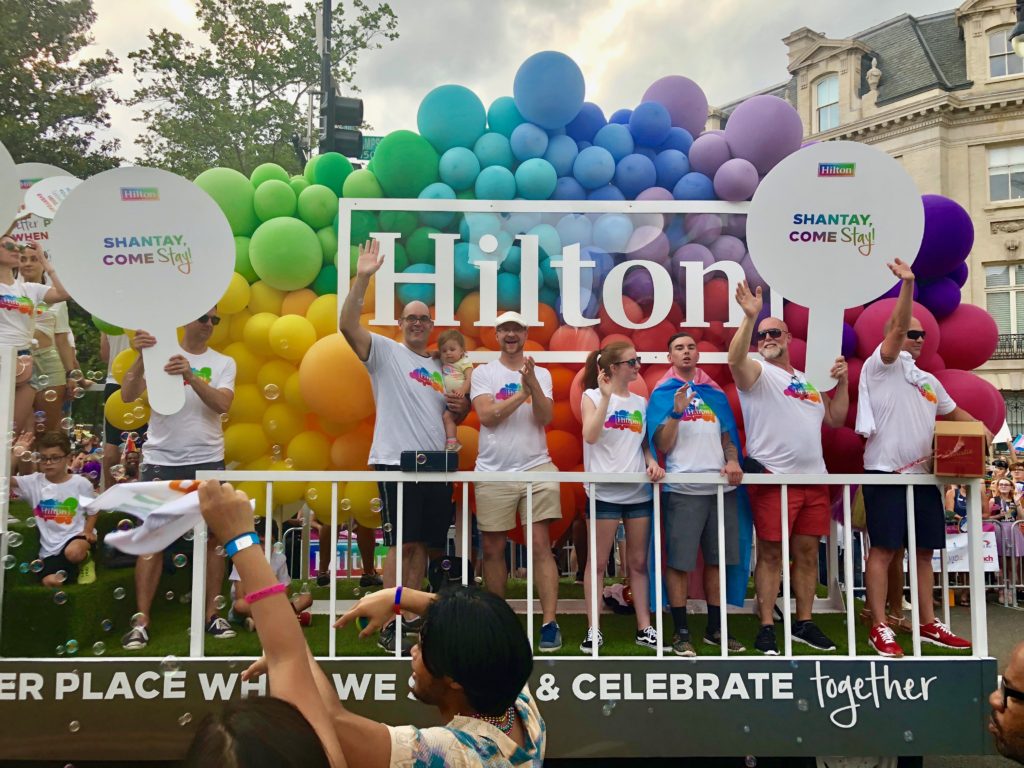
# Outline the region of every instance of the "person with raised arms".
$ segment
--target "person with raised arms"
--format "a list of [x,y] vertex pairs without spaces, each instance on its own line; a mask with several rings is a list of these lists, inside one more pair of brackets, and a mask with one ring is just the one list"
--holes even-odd
[[[399,471],[402,451],[444,451],[446,442],[443,415],[447,407],[458,422],[469,412],[469,401],[463,396],[445,393],[440,362],[427,351],[433,323],[428,306],[420,301],[409,302],[402,310],[400,320],[403,337],[402,343],[369,331],[360,324],[360,316],[370,279],[384,264],[378,240],[359,245],[356,276],[342,306],[339,329],[369,373],[377,406],[369,462],[376,471]],[[402,584],[421,586],[427,570],[429,552],[442,553],[453,514],[452,487],[449,483],[428,482],[404,486],[402,521]],[[397,585],[395,545],[398,531],[397,482],[379,482],[383,534],[388,553],[384,562],[384,585]],[[385,624],[378,641],[381,647],[393,653],[398,642],[394,621]],[[404,628],[414,631],[415,623]]]
[[[790,361],[790,333],[784,320],[766,316],[757,329],[757,349],[762,359],[753,358],[749,353],[754,328],[763,305],[761,286],[752,292],[745,280],[737,286],[735,298],[745,315],[729,346],[728,363],[738,390],[745,427],[748,458],[744,470],[780,474],[826,474],[821,435],[822,422],[832,427],[843,427],[849,404],[847,362],[838,356],[829,374],[837,381],[832,398],[817,389]],[[831,507],[827,485],[788,485],[787,530],[793,567],[793,588],[796,598],[796,620],[792,627],[792,639],[824,652],[835,650],[835,643],[811,620],[818,570],[818,543],[829,532]],[[766,655],[778,655],[773,613],[781,579],[781,568],[790,566],[781,559],[782,524],[781,485],[756,485],[749,488],[757,537],[755,578],[761,624],[754,647]]]

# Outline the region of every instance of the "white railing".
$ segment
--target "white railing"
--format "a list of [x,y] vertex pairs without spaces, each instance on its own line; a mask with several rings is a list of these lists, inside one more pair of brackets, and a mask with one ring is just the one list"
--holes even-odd
[[[205,471],[197,479],[216,479],[228,482],[266,482],[265,511],[273,510],[273,482],[331,482],[329,617],[339,615],[336,572],[339,525],[338,482],[383,480],[397,483],[395,542],[395,571],[400,585],[402,570],[402,512],[406,482],[462,482],[461,552],[469,552],[469,484],[480,482],[527,482],[525,527],[533,526],[533,484],[546,482],[613,483],[633,484],[649,482],[645,474],[613,474],[558,472],[517,473],[513,472],[306,472]],[[932,475],[794,475],[745,474],[744,485],[781,485],[780,517],[782,524],[782,605],[784,645],[780,658],[793,657],[787,502],[788,485],[825,485],[842,487],[844,571],[843,605],[846,615],[848,657],[857,656],[856,645],[850,486],[864,484],[905,486],[907,491],[908,543],[913,657],[921,657],[920,606],[918,602],[915,516],[913,486],[943,483]],[[981,480],[960,481],[969,486],[968,527],[972,657],[988,657],[982,557]],[[725,554],[724,499],[725,480],[717,474],[667,474],[661,484],[685,482],[717,486],[718,515],[717,536],[719,552]],[[206,527],[200,523],[193,544],[192,595],[205,595]],[[536,607],[533,595],[533,537],[526,534],[527,561],[526,606],[526,630],[532,646]],[[204,601],[192,599],[190,656],[204,656]],[[661,531],[661,494],[655,491],[653,504],[654,574],[662,574]],[[729,612],[726,608],[726,567],[719,567],[719,589],[721,597],[721,657],[727,658]],[[660,641],[654,658],[663,658],[663,589],[661,577],[655,580],[655,627]],[[591,612],[596,630],[600,621],[597,569],[601,566],[590,556],[586,578],[591,579]],[[838,569],[838,544],[834,520],[828,558],[830,590]],[[590,493],[590,553],[596,552],[596,505]],[[329,628],[328,658],[337,658],[336,629]],[[266,514],[265,552],[270,555],[272,514]],[[468,557],[461,557],[463,585],[469,583]],[[942,590],[944,598],[948,589],[948,573],[942,558]],[[305,516],[303,542],[308,542],[309,515]],[[948,601],[943,599],[945,622],[949,621]],[[396,637],[401,637],[401,616],[397,617]],[[321,557],[325,557],[325,536],[321,536]],[[396,641],[395,656],[401,656],[401,643]],[[591,655],[599,656],[596,642]]]

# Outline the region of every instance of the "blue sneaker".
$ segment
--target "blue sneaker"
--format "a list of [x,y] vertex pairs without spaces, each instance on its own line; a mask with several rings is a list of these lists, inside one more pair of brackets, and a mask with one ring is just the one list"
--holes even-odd
[[555,621],[542,625],[540,633],[541,637],[538,650],[543,653],[552,653],[558,651],[562,646],[562,639],[559,626]]

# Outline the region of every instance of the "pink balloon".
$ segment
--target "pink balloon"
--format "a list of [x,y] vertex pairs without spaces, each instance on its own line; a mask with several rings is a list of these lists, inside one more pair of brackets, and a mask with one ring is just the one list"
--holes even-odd
[[[790,360],[793,367],[801,371],[805,370],[806,360],[806,351],[807,347],[806,342],[798,338],[794,337],[790,339],[788,347]],[[811,382],[821,391],[826,391],[830,387],[830,383]]]
[[704,133],[695,140],[688,154],[691,170],[702,173],[710,178],[714,177],[719,168],[732,157],[729,146],[724,135],[713,133]]
[[[857,337],[857,356],[866,360],[884,339],[884,327],[890,316],[896,303],[896,299],[882,299],[868,306],[856,320],[854,327]],[[920,321],[926,333],[922,353],[922,357],[938,352],[941,336],[940,327],[931,312],[921,305],[914,302],[912,313],[914,317]]]
[[803,306],[790,302],[785,305],[784,310],[783,318],[794,337],[806,340],[808,329],[809,310]]
[[856,321],[864,310],[863,306],[846,309],[844,313],[844,321],[852,326],[855,325]]
[[644,102],[651,101],[660,103],[668,110],[673,126],[680,127],[688,131],[691,135],[696,136],[703,130],[707,118],[708,100],[701,87],[691,79],[678,75],[670,75],[657,80],[648,87],[640,101]]
[[847,358],[847,364],[848,368],[849,394],[851,402],[856,401],[858,394],[859,381],[863,365],[863,361],[858,358]]
[[918,368],[934,374],[946,369],[946,365],[940,355],[934,354],[926,356],[923,353],[916,362]]
[[947,369],[934,374],[957,404],[981,422],[994,434],[999,431],[1005,419],[1005,402],[997,389],[985,380],[967,371],[952,369]]
[[722,200],[738,202],[750,199],[759,183],[758,170],[748,161],[741,158],[735,158],[727,161],[718,168],[714,176],[714,187],[716,195]]
[[709,213],[689,213],[684,216],[684,228],[689,242],[695,242],[707,245],[719,237],[722,231],[722,221],[718,215]]
[[600,339],[596,331],[591,328],[574,328],[570,326],[561,326],[552,335],[548,346],[551,351],[591,351],[599,349]]
[[962,304],[938,323],[941,334],[938,352],[948,367],[966,370],[973,370],[988,361],[996,349],[998,342],[998,328],[994,320],[988,312],[981,308],[970,304]]
[[725,223],[723,229],[723,233],[735,236],[745,240],[746,234],[747,218],[745,214],[731,214],[725,216]]
[[824,425],[822,432],[822,441],[824,457],[828,472],[834,474],[859,474],[864,472],[863,461],[864,440],[852,429],[848,427],[832,428]]
[[643,191],[637,195],[636,200],[652,200],[669,201],[674,200],[672,193],[668,190],[661,187],[653,186]]
[[740,263],[746,254],[746,247],[743,241],[731,235],[722,235],[717,238],[709,245],[709,249],[715,257],[716,261],[721,261],[726,260]]

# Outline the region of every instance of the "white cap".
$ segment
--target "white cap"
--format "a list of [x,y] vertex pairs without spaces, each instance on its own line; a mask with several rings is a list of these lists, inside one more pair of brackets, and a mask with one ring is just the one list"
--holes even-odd
[[496,318],[495,325],[496,328],[504,324],[513,323],[519,325],[525,329],[529,329],[529,325],[525,319],[520,313],[512,311],[508,311],[501,314]]

